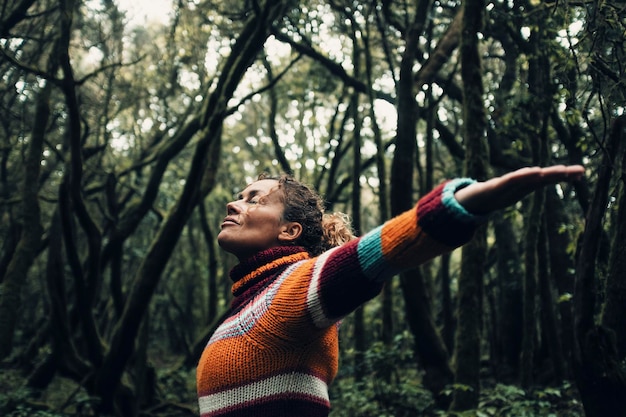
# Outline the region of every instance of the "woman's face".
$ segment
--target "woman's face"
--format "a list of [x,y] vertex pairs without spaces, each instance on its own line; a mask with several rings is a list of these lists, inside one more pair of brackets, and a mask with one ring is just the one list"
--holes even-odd
[[246,187],[236,200],[227,204],[227,214],[221,226],[221,230],[217,237],[219,245],[225,250],[235,255],[241,260],[245,259],[262,250],[287,244],[299,236],[302,227],[297,223],[283,221],[282,216],[284,208],[284,204],[281,199],[283,194],[279,187],[278,181],[270,179],[263,179],[255,182]]

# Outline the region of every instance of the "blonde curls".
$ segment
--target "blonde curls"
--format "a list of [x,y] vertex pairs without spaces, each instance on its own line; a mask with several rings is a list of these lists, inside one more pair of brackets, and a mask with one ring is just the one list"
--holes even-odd
[[350,219],[348,215],[340,212],[333,213],[325,213],[322,218],[323,240],[327,249],[342,245],[355,238],[354,232],[352,228]]

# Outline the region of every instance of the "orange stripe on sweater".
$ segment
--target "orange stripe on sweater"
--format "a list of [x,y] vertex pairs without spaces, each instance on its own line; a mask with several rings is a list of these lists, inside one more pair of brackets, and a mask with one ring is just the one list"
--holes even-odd
[[382,250],[385,260],[395,266],[401,268],[408,268],[418,265],[443,253],[454,249],[433,239],[425,232],[421,228],[418,223],[417,212],[417,207],[416,207],[401,214],[384,224],[381,233],[381,240]]

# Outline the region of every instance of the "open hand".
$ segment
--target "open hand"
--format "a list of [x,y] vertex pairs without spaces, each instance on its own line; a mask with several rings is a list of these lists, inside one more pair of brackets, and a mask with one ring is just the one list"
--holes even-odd
[[465,209],[474,214],[486,214],[512,205],[519,201],[527,195],[544,186],[561,182],[569,182],[581,179],[586,171],[582,165],[556,165],[548,167],[529,167],[516,170],[499,177],[495,177],[483,182],[478,182],[456,191],[455,198]]

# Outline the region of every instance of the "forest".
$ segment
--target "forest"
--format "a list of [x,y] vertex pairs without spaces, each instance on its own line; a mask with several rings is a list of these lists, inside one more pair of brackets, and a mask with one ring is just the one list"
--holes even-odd
[[330,388],[331,417],[475,416],[480,417],[626,417],[626,69],[626,3],[615,0],[306,0],[168,0],[149,2],[113,0],[0,0],[0,415],[14,417],[107,416],[198,416],[194,370],[201,352],[232,298],[229,272],[238,260],[219,249],[215,240],[228,202],[260,173],[287,173],[319,190],[329,210],[348,214],[358,235],[413,206],[419,197],[446,179],[463,176],[483,180],[525,166],[583,164],[587,170],[582,181],[546,187],[508,209],[492,214],[467,245],[393,279],[378,297],[345,318],[340,329],[340,372]]

